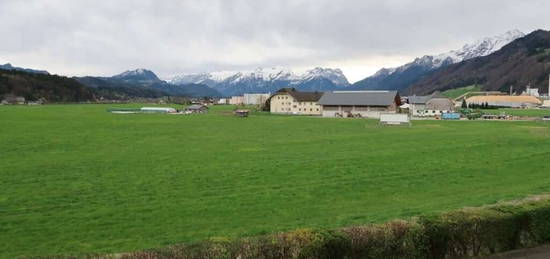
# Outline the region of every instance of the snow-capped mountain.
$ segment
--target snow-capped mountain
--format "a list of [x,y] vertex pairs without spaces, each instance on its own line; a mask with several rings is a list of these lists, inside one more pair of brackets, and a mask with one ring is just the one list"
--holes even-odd
[[437,69],[453,64],[474,58],[489,55],[511,42],[517,39],[525,36],[525,34],[518,30],[512,30],[493,37],[487,37],[470,44],[466,44],[460,50],[454,50],[436,55],[426,55],[402,66],[394,68],[383,68],[373,75],[355,83],[354,87],[361,89],[377,89],[402,90],[407,88],[418,81],[425,75]]
[[130,70],[119,74],[112,77],[114,79],[116,79],[128,81],[137,81],[156,82],[161,81],[154,72],[153,72],[149,70],[140,68],[141,69]]
[[230,72],[219,72],[183,75],[172,78],[169,82],[173,84],[183,84],[196,83],[205,84],[217,90],[226,95],[239,95],[245,93],[258,93],[273,92],[282,87],[294,87],[301,90],[330,90],[339,89],[350,85],[340,69],[320,68],[316,68],[308,70],[304,73],[296,73],[287,68],[281,67],[274,67],[272,68],[258,68],[252,71]]
[[133,70],[129,70],[111,77],[77,77],[76,80],[89,87],[94,88],[115,90],[120,91],[138,96],[143,95],[156,97],[161,96],[171,96],[205,97],[222,96],[219,92],[211,88],[204,84],[189,83],[177,85],[171,84],[158,78],[158,76],[152,71],[145,69],[137,69]]

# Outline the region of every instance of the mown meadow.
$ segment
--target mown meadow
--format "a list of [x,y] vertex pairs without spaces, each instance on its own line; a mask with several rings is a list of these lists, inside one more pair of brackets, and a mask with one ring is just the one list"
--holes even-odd
[[500,121],[413,121],[412,127],[379,127],[376,120],[283,116],[255,113],[247,118],[232,117],[228,106],[213,107],[208,115],[109,114],[106,110],[113,107],[142,107],[141,103],[120,105],[78,105],[0,106],[0,257],[97,253],[114,253],[160,247],[172,244],[218,238],[252,236],[304,228],[324,229],[373,223],[487,204],[548,192],[550,188],[550,123]]

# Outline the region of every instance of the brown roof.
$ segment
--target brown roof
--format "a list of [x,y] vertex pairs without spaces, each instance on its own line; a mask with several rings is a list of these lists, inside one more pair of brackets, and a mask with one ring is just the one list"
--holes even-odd
[[315,102],[319,101],[319,100],[323,94],[323,92],[317,92],[319,91],[311,92],[304,92],[296,91],[295,88],[282,88],[276,92],[276,94],[281,93],[287,93],[290,95],[299,102]]

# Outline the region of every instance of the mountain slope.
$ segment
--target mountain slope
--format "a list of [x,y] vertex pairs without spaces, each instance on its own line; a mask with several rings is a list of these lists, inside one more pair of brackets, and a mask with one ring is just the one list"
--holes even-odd
[[385,89],[392,90],[402,90],[406,89],[424,77],[437,70],[462,61],[482,56],[488,55],[498,50],[510,42],[525,35],[517,30],[512,30],[500,35],[485,38],[472,44],[467,44],[460,49],[451,51],[437,55],[426,55],[400,67],[388,69],[384,68],[380,70],[374,75],[354,83],[353,88],[375,90]]
[[340,69],[320,68],[316,68],[309,70],[302,74],[296,73],[286,68],[275,67],[267,69],[259,68],[253,71],[233,72],[218,72],[198,74],[188,74],[175,77],[168,82],[175,84],[181,84],[196,83],[205,84],[219,91],[226,96],[235,95],[240,95],[244,93],[261,93],[274,92],[283,87],[293,87],[300,90],[313,91],[317,91],[340,89],[350,85]]
[[444,90],[476,84],[483,85],[482,90],[498,90],[507,92],[512,84],[517,92],[523,90],[528,83],[535,88],[540,88],[541,92],[547,92],[548,80],[548,76],[550,73],[550,31],[537,30],[522,38],[516,40],[490,55],[467,60],[462,62],[445,67],[427,76],[410,87],[407,91],[408,93],[423,94],[429,93],[438,90]]
[[71,78],[53,75],[39,73],[35,73],[16,70],[4,70],[0,69],[0,100],[9,96],[18,96],[25,97],[26,100],[35,101],[41,99],[45,99],[49,102],[75,102],[92,101],[96,99],[93,91]]
[[152,71],[144,69],[137,69],[135,70],[127,71],[111,77],[80,77],[76,79],[83,84],[89,87],[94,88],[106,94],[110,93],[115,96],[138,97],[150,97],[173,96],[204,97],[209,97],[222,96],[219,92],[203,84],[188,84],[178,85],[170,84],[158,78]]
[[11,70],[27,72],[29,73],[44,74],[48,75],[49,73],[46,71],[42,70],[38,70],[26,68],[16,67],[12,66],[10,63],[6,63],[8,64],[0,65],[0,69],[5,70]]

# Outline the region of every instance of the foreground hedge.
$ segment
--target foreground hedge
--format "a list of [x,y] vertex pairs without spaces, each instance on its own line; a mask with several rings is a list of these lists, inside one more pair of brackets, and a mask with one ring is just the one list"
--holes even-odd
[[537,245],[550,242],[550,198],[540,197],[513,203],[509,203],[479,208],[465,209],[435,216],[422,216],[409,221],[394,221],[384,224],[352,227],[329,231],[304,229],[286,233],[243,239],[212,240],[194,244],[177,245],[160,249],[117,255],[123,258],[272,258],[443,258],[466,257],[484,255]]

